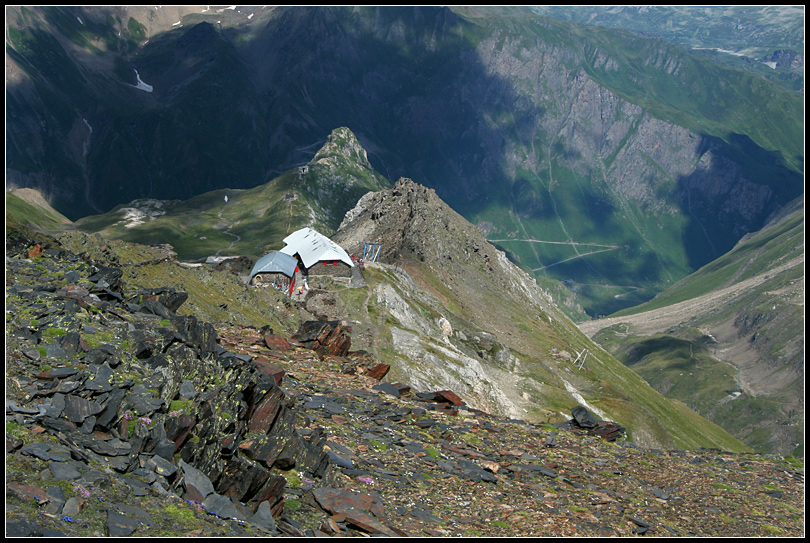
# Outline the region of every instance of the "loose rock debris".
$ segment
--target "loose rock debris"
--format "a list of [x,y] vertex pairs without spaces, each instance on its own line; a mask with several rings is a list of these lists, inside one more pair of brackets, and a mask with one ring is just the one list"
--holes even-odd
[[644,449],[622,439],[621,425],[595,419],[584,409],[574,405],[570,423],[540,426],[475,410],[450,390],[415,392],[406,384],[382,381],[389,369],[367,353],[350,351],[351,329],[340,321],[308,323],[291,339],[247,327],[222,329],[176,313],[186,297],[170,289],[139,290],[125,285],[119,269],[86,262],[64,251],[40,247],[35,257],[6,258],[6,536],[323,536],[379,535],[388,536],[630,536],[804,536],[804,466],[755,454],[731,454],[716,450],[668,451]]

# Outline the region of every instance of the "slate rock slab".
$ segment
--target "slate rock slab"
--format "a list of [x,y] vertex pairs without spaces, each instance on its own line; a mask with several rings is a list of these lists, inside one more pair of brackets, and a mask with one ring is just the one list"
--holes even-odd
[[57,486],[50,486],[47,491],[47,495],[49,502],[45,505],[45,509],[48,513],[56,515],[61,514],[67,500],[63,490]]
[[113,344],[106,343],[92,349],[85,354],[85,363],[93,365],[100,365],[106,363],[113,367],[117,366],[120,362],[120,358],[117,347]]
[[277,534],[278,532],[272,512],[272,509],[269,501],[263,501],[259,506],[255,514],[247,518],[247,522],[270,534]]
[[116,507],[118,511],[125,515],[129,518],[134,518],[149,524],[150,524],[154,521],[147,511],[139,507],[127,504],[118,504]]
[[40,413],[40,409],[32,407],[23,407],[19,406],[12,400],[6,400],[6,410],[16,413],[27,414],[32,415],[36,415]]
[[132,490],[133,495],[138,497],[143,496],[149,495],[151,492],[151,488],[149,485],[138,480],[127,477],[122,477],[122,480],[129,485]]
[[286,338],[280,335],[276,334],[269,334],[264,337],[264,342],[267,347],[272,350],[281,350],[279,351],[292,350],[293,347]]
[[50,455],[47,453],[50,449],[50,444],[43,442],[34,442],[24,445],[18,450],[22,455],[33,456],[45,461],[50,460]]
[[64,413],[67,418],[74,423],[79,424],[83,422],[87,417],[98,414],[102,411],[102,407],[97,402],[86,400],[77,396],[71,395],[67,395],[65,399]]
[[112,390],[113,386],[113,378],[114,374],[113,370],[109,364],[105,362],[95,369],[93,378],[86,380],[84,384],[85,388],[96,392],[108,392]]
[[215,493],[207,497],[202,503],[202,505],[208,513],[212,514],[224,519],[235,519],[243,522],[247,520],[245,516],[239,510],[229,498]]
[[439,518],[432,514],[418,507],[415,507],[408,513],[412,516],[420,520],[437,524],[441,524],[445,522],[443,519]]
[[125,537],[130,535],[137,530],[138,525],[137,521],[128,518],[120,513],[110,510],[107,515],[107,519],[105,525],[105,530],[110,537]]
[[66,501],[64,506],[62,510],[62,515],[73,517],[73,516],[77,516],[86,508],[87,502],[83,498],[75,497],[71,497]]
[[286,372],[281,366],[262,359],[257,358],[253,360],[258,371],[272,378],[276,384],[276,385],[281,386],[284,377]]
[[39,379],[47,380],[52,379],[63,379],[77,374],[78,370],[74,368],[70,367],[59,367],[55,368],[49,369],[39,373],[35,377]]
[[345,521],[349,524],[353,525],[366,532],[395,538],[399,535],[386,525],[384,511],[381,499],[378,495],[358,493],[331,488],[322,487],[313,490],[313,495],[320,506],[332,514],[345,516]]
[[383,504],[379,495],[349,491],[326,487],[320,487],[313,490],[313,495],[318,503],[327,511],[335,513],[337,508],[341,506],[341,504],[350,506],[370,512],[384,521],[385,517]]
[[377,384],[372,387],[373,390],[377,390],[398,398],[402,397],[398,388],[392,384],[387,382],[382,382]]
[[203,502],[209,496],[215,493],[214,486],[208,477],[201,471],[191,466],[182,460],[179,460],[179,466],[183,473],[183,485],[186,492],[185,498],[194,501]]
[[331,451],[327,453],[332,464],[333,464],[341,468],[349,469],[353,469],[354,465],[351,459],[342,456]]
[[151,456],[146,462],[145,467],[152,470],[159,475],[166,477],[170,477],[176,473],[179,468],[161,456]]
[[442,403],[449,403],[456,406],[462,406],[466,405],[464,401],[456,394],[449,390],[443,390],[434,393],[435,401]]
[[614,441],[623,435],[626,430],[623,426],[611,421],[600,421],[595,428],[591,428],[588,432],[588,434],[598,436],[608,441]]
[[47,492],[38,486],[30,485],[23,485],[12,482],[8,482],[7,489],[25,500],[33,500],[39,503],[43,503],[48,500]]
[[181,384],[179,391],[180,395],[183,399],[189,400],[193,400],[197,395],[197,391],[192,381],[184,380]]
[[349,505],[341,504],[334,508],[334,513],[345,515],[347,523],[352,524],[363,530],[372,534],[379,534],[390,537],[397,537],[398,534],[366,512]]
[[577,425],[583,428],[595,428],[599,424],[600,420],[584,407],[579,405],[571,409],[572,416]]
[[543,466],[531,464],[516,464],[509,467],[513,471],[530,471],[537,472],[547,477],[554,478],[558,477],[558,473],[551,469],[547,468]]
[[40,537],[43,535],[40,527],[26,520],[16,520],[12,521],[7,521],[5,536],[8,537]]
[[50,462],[48,466],[54,479],[67,481],[72,480],[79,479],[81,475],[77,468],[76,463],[72,462]]

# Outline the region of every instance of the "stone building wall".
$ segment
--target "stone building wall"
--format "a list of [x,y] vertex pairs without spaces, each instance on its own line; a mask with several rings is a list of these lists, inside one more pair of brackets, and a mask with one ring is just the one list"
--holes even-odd
[[337,261],[334,265],[329,261],[325,262],[319,262],[307,269],[309,276],[318,275],[326,275],[336,277],[351,277],[351,268],[343,262]]

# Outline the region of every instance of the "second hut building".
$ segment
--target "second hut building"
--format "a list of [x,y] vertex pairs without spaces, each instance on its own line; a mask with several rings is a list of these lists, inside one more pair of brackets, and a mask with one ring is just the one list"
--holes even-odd
[[295,257],[300,263],[299,267],[304,275],[328,275],[340,277],[351,277],[352,270],[354,263],[346,251],[330,239],[311,228],[307,227],[292,233],[283,240],[286,245],[279,252]]

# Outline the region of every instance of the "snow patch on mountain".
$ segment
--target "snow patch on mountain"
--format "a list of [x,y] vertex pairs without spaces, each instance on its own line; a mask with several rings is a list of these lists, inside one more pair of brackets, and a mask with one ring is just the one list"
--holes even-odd
[[142,81],[139,75],[137,70],[135,70],[136,77],[137,79],[137,83],[134,87],[143,91],[151,93],[153,90],[153,86],[149,85]]

